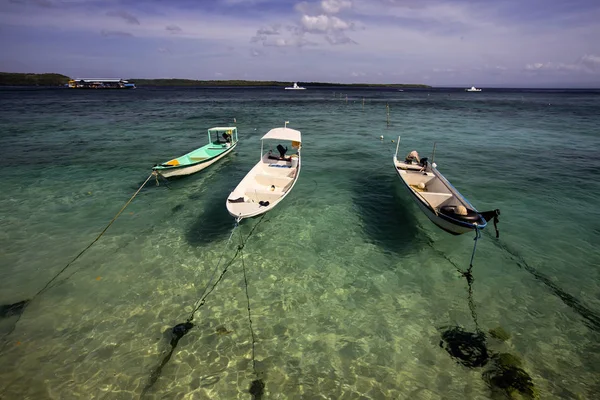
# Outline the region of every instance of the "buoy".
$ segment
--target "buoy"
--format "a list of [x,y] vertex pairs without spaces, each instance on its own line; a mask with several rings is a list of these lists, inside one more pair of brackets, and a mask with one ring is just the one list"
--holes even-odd
[[394,143],[394,140],[392,138],[391,142]]
[[380,139],[383,140],[384,138],[383,134],[382,136],[381,134]]

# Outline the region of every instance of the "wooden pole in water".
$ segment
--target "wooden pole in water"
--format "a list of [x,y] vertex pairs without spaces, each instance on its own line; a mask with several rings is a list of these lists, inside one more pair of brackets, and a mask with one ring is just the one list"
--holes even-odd
[[365,100],[363,96],[362,103],[362,108],[364,109]]
[[386,103],[386,117],[388,127],[389,125],[389,115],[390,117],[389,109],[389,105],[390,104]]
[[345,99],[347,104],[348,102],[348,97],[347,94]]

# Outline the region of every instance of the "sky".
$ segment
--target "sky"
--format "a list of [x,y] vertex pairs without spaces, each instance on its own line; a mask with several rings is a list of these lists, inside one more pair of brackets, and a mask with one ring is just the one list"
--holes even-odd
[[421,83],[434,86],[483,87],[600,87],[600,0],[214,0],[0,0],[0,72],[56,72],[75,78],[156,78],[273,80],[291,82],[387,83]]

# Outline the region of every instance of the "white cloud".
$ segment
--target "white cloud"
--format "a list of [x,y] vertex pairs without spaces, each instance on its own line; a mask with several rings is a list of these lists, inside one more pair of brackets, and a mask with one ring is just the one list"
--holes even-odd
[[321,0],[321,6],[322,10],[326,13],[332,14],[337,13],[343,9],[352,7],[352,2],[348,0]]
[[593,71],[600,70],[600,56],[586,54],[580,58],[579,63],[589,69]]
[[268,35],[279,35],[280,33],[281,28],[281,24],[275,24],[270,27],[264,28],[260,28],[257,32],[257,36]]
[[217,77],[222,77],[223,75],[223,73],[219,72],[215,72],[214,76],[215,75]]
[[315,16],[303,15],[301,19],[301,24],[305,31],[313,33],[325,33],[329,31],[340,31],[352,29],[352,24],[348,23],[337,17],[324,15]]
[[325,37],[326,41],[333,45],[354,44],[358,44],[354,40],[345,35],[345,33],[341,32],[333,32],[331,33],[326,35]]
[[525,67],[525,71],[536,72],[577,72],[596,73],[600,72],[600,56],[586,54],[582,56],[574,63],[550,62],[546,62],[544,63],[540,62],[527,64]]

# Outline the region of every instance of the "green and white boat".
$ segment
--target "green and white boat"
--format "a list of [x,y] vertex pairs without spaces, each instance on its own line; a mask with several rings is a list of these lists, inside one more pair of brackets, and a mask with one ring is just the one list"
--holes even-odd
[[189,175],[201,171],[224,157],[234,149],[238,142],[237,127],[213,127],[208,130],[208,135],[209,143],[184,155],[154,166],[152,169],[161,175],[166,178],[177,176]]

